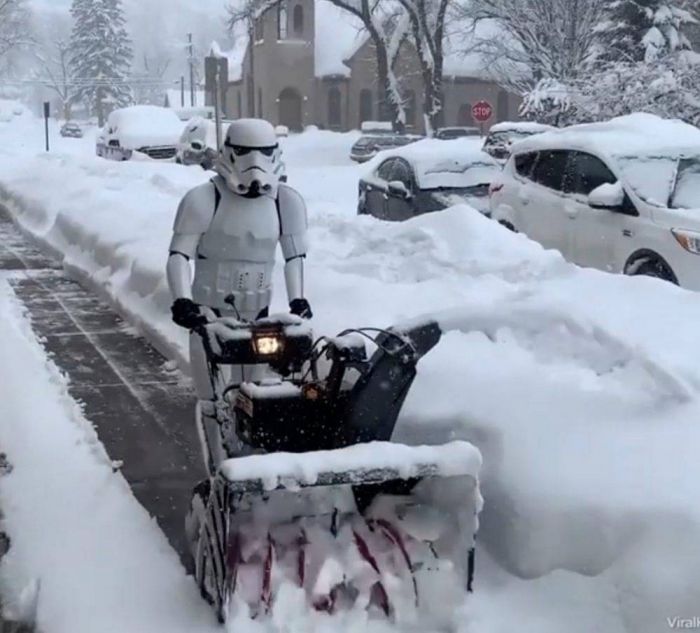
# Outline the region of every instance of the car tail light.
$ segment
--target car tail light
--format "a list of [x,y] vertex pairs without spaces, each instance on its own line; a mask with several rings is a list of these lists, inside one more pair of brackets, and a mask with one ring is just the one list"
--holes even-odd
[[501,183],[492,183],[489,187],[489,196],[491,196],[495,193],[500,192],[503,188],[503,184]]

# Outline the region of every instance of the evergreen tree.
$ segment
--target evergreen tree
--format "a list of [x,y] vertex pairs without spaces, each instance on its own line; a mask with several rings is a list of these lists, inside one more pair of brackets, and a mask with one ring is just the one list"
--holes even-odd
[[70,62],[73,79],[76,83],[75,100],[86,102],[98,116],[99,124],[103,125],[106,114],[112,109],[130,104],[132,100],[131,88],[127,85],[133,54],[130,40],[125,27],[125,20],[120,0],[73,0],[71,10],[74,22],[71,40],[71,58]]
[[697,23],[697,18],[689,11],[692,3],[684,0],[616,0],[609,3],[606,19],[600,27],[601,41],[604,59],[624,61],[653,61],[667,54],[681,50],[691,50],[691,45],[683,31],[690,24]]

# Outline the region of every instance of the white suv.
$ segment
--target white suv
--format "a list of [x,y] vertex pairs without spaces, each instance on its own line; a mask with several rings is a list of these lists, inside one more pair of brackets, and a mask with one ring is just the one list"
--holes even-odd
[[693,290],[700,290],[700,130],[677,120],[666,120],[649,114],[634,114],[605,122],[574,126],[534,136],[515,145],[502,173],[490,186],[490,204],[493,218],[511,230],[520,231],[547,248],[556,248],[568,259],[580,265],[615,272],[658,277]]

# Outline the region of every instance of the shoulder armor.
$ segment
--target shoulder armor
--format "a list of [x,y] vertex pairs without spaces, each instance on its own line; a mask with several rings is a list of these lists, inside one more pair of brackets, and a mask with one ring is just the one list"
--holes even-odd
[[179,205],[174,225],[174,232],[181,234],[200,234],[205,233],[210,224],[216,208],[216,194],[215,185],[211,182],[207,182],[190,190],[182,199]]

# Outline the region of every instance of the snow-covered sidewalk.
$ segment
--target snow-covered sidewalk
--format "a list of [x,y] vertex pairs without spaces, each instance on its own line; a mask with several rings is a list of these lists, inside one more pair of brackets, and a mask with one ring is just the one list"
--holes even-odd
[[[700,442],[699,296],[651,279],[616,276],[569,266],[559,255],[499,227],[465,206],[391,225],[354,215],[359,168],[345,158],[354,136],[313,132],[287,139],[284,147],[291,183],[300,189],[309,203],[312,250],[308,259],[308,294],[315,312],[314,327],[318,333],[333,333],[350,326],[383,326],[436,313],[452,332],[422,362],[399,427],[409,440],[434,443],[451,436],[473,440],[484,455],[483,488],[486,503],[479,539],[490,555],[477,576],[478,593],[460,622],[474,632],[547,631],[655,632],[668,629],[666,617],[700,615],[696,588],[700,581],[700,463],[694,453]],[[185,363],[185,335],[169,322],[170,299],[163,276],[170,230],[178,199],[188,188],[208,177],[201,170],[143,162],[111,163],[92,157],[89,141],[61,145],[47,156],[21,146],[35,133],[29,121],[20,139],[6,138],[0,145],[0,188],[19,224],[64,256],[65,265],[108,297],[131,322],[147,331],[169,355]],[[280,269],[274,308],[285,308]]]

